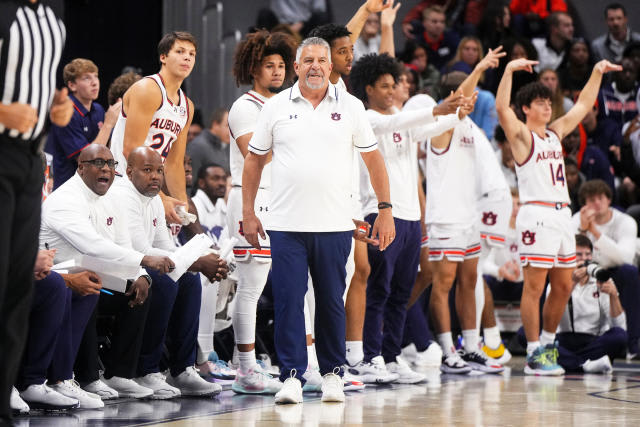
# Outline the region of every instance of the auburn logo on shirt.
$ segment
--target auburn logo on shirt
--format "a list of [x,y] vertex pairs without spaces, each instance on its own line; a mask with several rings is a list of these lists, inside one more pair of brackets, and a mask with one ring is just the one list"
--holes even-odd
[[491,211],[487,212],[483,212],[482,223],[486,225],[491,226],[495,225],[497,221],[497,214],[496,214]]
[[522,241],[524,245],[531,245],[536,242],[535,241],[535,237],[536,233],[528,230],[523,232],[522,233]]
[[244,236],[243,226],[243,222],[241,221],[239,221],[239,228],[238,233],[242,236]]
[[511,244],[510,247],[510,251],[513,253],[517,253],[518,249],[518,246],[515,244]]
[[394,132],[393,135],[393,141],[396,143],[400,143],[402,141],[402,137],[400,133],[396,132]]
[[335,113],[331,113],[331,119],[335,121],[337,121],[341,120],[341,114],[340,114],[336,112]]
[[152,222],[153,226],[156,227],[157,227],[157,218],[154,218]]
[[113,217],[108,217],[106,220],[106,222],[107,226],[111,226],[113,222]]

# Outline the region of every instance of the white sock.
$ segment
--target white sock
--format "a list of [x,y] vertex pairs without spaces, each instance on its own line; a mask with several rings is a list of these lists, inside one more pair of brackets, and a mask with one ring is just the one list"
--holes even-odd
[[489,348],[493,349],[497,349],[500,345],[501,341],[500,329],[496,326],[489,328],[483,328],[484,338],[484,342]]
[[308,360],[308,364],[309,368],[314,369],[320,368],[319,367],[318,361],[317,359],[314,344],[310,344],[312,345],[307,346]]
[[436,338],[442,349],[445,356],[449,356],[455,353],[455,348],[453,344],[453,341],[451,332],[440,333],[442,334],[437,334]]
[[556,335],[555,333],[550,333],[543,329],[540,335],[540,343],[543,347],[549,344],[554,344]]
[[351,366],[355,365],[364,359],[363,346],[363,341],[346,341],[346,357],[347,363]]
[[256,350],[252,350],[247,352],[242,352],[238,351],[238,357],[240,369],[244,372],[254,368],[256,364],[255,351]]
[[541,344],[540,341],[535,341],[531,342],[527,342],[527,349],[526,347],[527,356],[531,355]]
[[464,341],[464,348],[465,352],[470,353],[477,352],[479,348],[478,347],[478,332],[475,328],[470,330],[462,330],[462,334]]

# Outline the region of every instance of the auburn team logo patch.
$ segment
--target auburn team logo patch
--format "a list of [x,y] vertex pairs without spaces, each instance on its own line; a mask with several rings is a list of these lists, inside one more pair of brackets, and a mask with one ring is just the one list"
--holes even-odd
[[515,244],[511,244],[510,247],[510,251],[513,253],[517,253],[518,249],[518,246]]
[[487,212],[483,212],[482,223],[486,225],[491,226],[495,225],[497,221],[497,214],[496,214],[491,211]]
[[111,226],[113,222],[113,217],[108,217],[106,221],[107,226]]
[[335,121],[337,121],[341,120],[341,114],[340,114],[336,112],[337,113],[332,113],[331,115],[331,119]]
[[154,227],[157,227],[157,218],[154,218],[152,222]]
[[393,135],[393,141],[396,143],[400,143],[402,141],[402,137],[400,133],[394,132]]
[[239,229],[238,231],[241,236],[244,236],[243,226],[243,222],[241,221],[239,221]]
[[536,233],[527,230],[527,231],[522,232],[522,241],[524,245],[531,245],[536,242],[535,241],[535,237]]

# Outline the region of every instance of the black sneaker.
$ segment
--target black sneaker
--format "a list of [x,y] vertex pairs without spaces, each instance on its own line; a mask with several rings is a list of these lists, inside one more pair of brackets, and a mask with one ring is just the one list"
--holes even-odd
[[496,360],[491,359],[482,352],[480,351],[468,352],[461,350],[461,358],[474,370],[483,372],[488,373],[499,373],[504,371],[504,367],[495,361]]

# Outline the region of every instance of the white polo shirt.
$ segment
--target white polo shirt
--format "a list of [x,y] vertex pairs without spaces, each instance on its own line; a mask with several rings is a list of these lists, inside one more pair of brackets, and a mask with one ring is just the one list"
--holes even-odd
[[40,249],[44,249],[47,243],[51,249],[57,249],[54,261],[56,263],[68,260],[80,255],[87,255],[128,266],[139,266],[144,254],[133,249],[127,223],[127,215],[120,210],[121,203],[115,204],[107,200],[105,196],[99,196],[86,186],[82,179],[77,173],[48,197],[42,205],[42,214],[40,232]]
[[250,151],[263,155],[273,150],[271,202],[264,226],[269,230],[305,232],[328,232],[353,230],[351,192],[353,187],[354,159],[356,152],[369,152],[377,149],[377,143],[361,101],[330,83],[324,98],[316,108],[302,96],[297,82],[293,87],[271,98],[264,105],[249,146]]
[[199,221],[205,233],[213,240],[216,247],[221,247],[220,242],[228,238],[227,229],[227,206],[224,198],[217,198],[215,205],[203,190],[198,189],[192,200],[196,208]]

